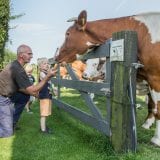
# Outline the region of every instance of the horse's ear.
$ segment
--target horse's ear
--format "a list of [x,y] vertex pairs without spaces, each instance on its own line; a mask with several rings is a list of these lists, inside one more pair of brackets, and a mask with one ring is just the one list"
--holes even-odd
[[80,30],[85,30],[85,28],[87,20],[87,13],[84,9],[83,12],[82,10],[78,17],[78,21],[77,22],[79,31]]

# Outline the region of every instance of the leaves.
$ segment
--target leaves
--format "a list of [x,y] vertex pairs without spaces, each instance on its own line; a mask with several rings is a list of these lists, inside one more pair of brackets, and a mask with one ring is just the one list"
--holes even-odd
[[10,7],[10,0],[0,0],[0,64],[3,60],[4,54],[4,50],[5,44],[8,39],[8,34],[9,26],[8,22],[9,23]]

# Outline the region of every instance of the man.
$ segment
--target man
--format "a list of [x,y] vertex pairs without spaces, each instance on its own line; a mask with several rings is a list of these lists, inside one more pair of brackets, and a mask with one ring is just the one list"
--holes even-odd
[[0,137],[8,137],[13,135],[13,103],[12,103],[10,98],[15,92],[20,91],[34,96],[38,95],[38,93],[51,77],[55,75],[56,71],[55,69],[50,69],[46,77],[42,81],[35,85],[32,85],[29,80],[27,75],[23,67],[26,63],[29,63],[33,55],[31,48],[28,46],[23,44],[18,47],[17,52],[17,60],[14,61],[10,64],[5,67],[0,73]]

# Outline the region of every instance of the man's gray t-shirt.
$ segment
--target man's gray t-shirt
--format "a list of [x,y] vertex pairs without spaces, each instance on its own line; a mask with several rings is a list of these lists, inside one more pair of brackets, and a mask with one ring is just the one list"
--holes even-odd
[[7,67],[3,69],[0,73],[0,95],[9,97],[13,95],[13,93],[14,93],[20,89],[24,89],[32,85],[29,80],[27,75],[24,69],[21,65],[16,59],[15,61],[14,61],[10,64],[6,66]]

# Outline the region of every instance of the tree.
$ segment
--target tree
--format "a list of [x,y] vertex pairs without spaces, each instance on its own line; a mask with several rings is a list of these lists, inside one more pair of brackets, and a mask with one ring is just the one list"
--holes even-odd
[[24,15],[24,14],[15,15],[11,15],[11,4],[10,0],[0,0],[0,66],[3,67],[4,61],[3,63],[4,59],[4,58],[6,51],[4,51],[5,45],[5,44],[8,40],[8,32],[10,28],[9,27],[9,21],[12,20],[16,19]]
[[8,39],[9,22],[10,12],[10,0],[0,0],[0,64],[2,63],[4,56],[4,50],[5,44]]
[[4,52],[3,62],[0,63],[0,69],[4,68],[7,64],[16,59],[16,53],[14,53],[8,49],[5,49]]

